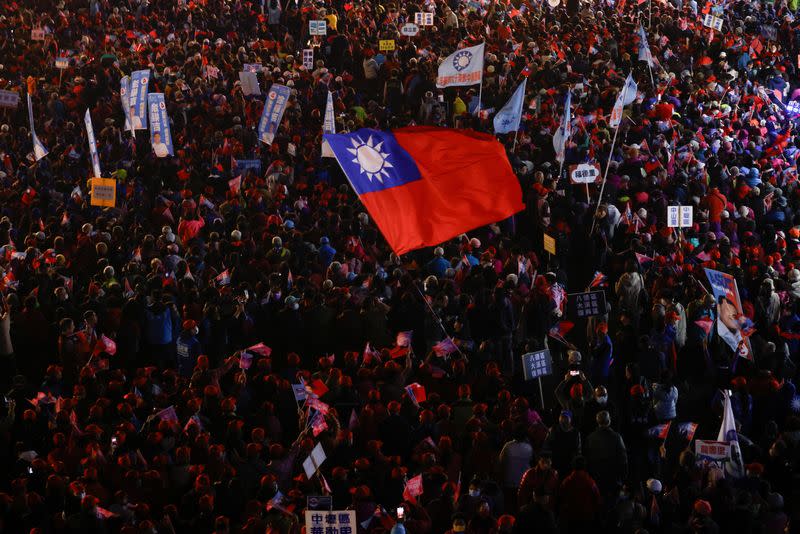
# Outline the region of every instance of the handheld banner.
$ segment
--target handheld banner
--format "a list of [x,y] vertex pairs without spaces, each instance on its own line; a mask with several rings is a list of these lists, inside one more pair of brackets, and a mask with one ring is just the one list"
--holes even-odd
[[150,125],[150,133],[151,145],[156,157],[161,158],[174,155],[169,122],[163,93],[150,93],[148,96],[148,101]]
[[91,117],[89,109],[87,109],[84,118],[89,148],[90,155],[94,176],[97,178],[101,177],[101,174],[99,158]]
[[290,94],[290,88],[286,86],[273,83],[267,95],[258,129],[259,140],[266,144],[271,145],[273,141],[280,124],[287,105]]
[[128,93],[129,113],[128,117],[134,130],[147,130],[147,101],[149,77],[149,70],[134,71],[131,78],[130,92]]

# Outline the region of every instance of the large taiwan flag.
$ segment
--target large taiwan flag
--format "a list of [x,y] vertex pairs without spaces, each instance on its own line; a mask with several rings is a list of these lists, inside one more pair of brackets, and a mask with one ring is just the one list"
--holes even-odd
[[345,134],[328,134],[324,135],[347,178],[392,248],[399,255],[418,248],[436,245],[472,229],[504,219],[523,209],[521,188],[508,160],[504,148],[493,136],[472,131],[430,127],[407,127],[390,132],[365,129]]

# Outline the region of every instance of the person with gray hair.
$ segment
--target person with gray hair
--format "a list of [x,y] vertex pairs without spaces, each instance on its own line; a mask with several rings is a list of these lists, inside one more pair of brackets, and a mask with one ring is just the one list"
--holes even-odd
[[584,447],[584,452],[587,462],[589,472],[597,483],[605,502],[614,503],[614,496],[618,490],[620,484],[628,477],[628,462],[626,446],[621,435],[611,428],[611,417],[608,411],[604,410],[597,413],[596,420],[598,428],[587,437]]

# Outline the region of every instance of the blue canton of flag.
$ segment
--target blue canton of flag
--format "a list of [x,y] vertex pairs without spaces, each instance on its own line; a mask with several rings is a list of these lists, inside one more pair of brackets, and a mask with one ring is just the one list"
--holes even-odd
[[391,133],[368,129],[362,129],[352,133],[331,135],[327,134],[323,137],[329,144],[336,158],[355,191],[360,195],[403,185],[421,179],[420,171],[414,161],[405,149],[401,147]]

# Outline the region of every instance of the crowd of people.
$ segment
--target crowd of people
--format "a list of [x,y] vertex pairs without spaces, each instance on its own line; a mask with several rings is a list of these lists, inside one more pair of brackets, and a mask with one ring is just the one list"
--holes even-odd
[[[19,0],[0,4],[0,89],[17,92],[20,102],[0,108],[0,390],[0,531],[12,533],[335,533],[305,527],[308,497],[331,496],[329,510],[355,511],[357,525],[335,527],[336,533],[768,533],[795,532],[799,524],[800,401],[794,383],[800,349],[800,214],[795,123],[800,107],[797,1],[720,3],[606,0],[396,2],[241,0]],[[322,157],[322,124],[329,92],[333,96],[337,132],[428,125],[492,132],[492,116],[526,77],[525,112],[519,132],[501,135],[527,207],[513,217],[398,257],[388,246],[333,158]],[[164,92],[175,156],[154,153],[146,130],[127,131],[119,80],[149,68],[151,92]],[[487,43],[482,86],[436,89],[437,64],[457,48]],[[93,207],[88,181],[93,175],[83,115],[90,110],[103,175],[117,180],[115,207]],[[256,132],[266,93],[273,82],[291,87],[291,97],[273,143],[263,144]],[[715,463],[697,453],[696,440],[717,441],[727,406],[735,418],[737,451]],[[590,318],[577,318],[567,296],[589,289],[604,291],[606,307]],[[742,307],[715,297],[705,269],[733,275]],[[522,355],[548,349],[553,369],[540,380],[526,380]],[[570,91],[573,128],[561,165],[552,144]],[[610,122],[612,108],[629,72],[639,89],[616,129]],[[595,161],[604,175],[602,184],[571,185],[569,168]],[[245,64],[259,66],[260,96],[244,96],[239,75]],[[692,206],[690,227],[668,226],[667,207]],[[400,33],[420,13],[433,13],[433,26]],[[309,472],[303,462],[321,445],[325,459]],[[309,21],[325,19],[327,35],[309,35]],[[50,154],[33,150],[27,95],[37,138]],[[747,324],[737,346],[723,328]],[[654,62],[641,54],[644,33]]]

